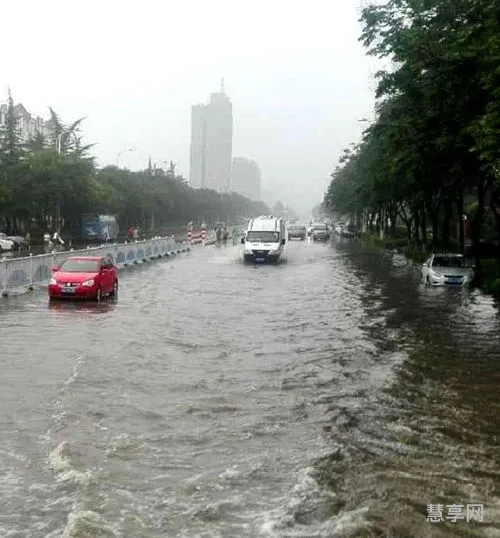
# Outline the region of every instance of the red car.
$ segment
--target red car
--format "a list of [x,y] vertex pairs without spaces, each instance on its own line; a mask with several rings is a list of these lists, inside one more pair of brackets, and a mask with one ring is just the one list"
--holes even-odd
[[72,298],[101,300],[104,295],[112,296],[116,296],[118,291],[118,268],[114,265],[113,260],[108,257],[70,257],[64,261],[60,267],[53,267],[53,275],[49,282],[48,291],[50,299]]

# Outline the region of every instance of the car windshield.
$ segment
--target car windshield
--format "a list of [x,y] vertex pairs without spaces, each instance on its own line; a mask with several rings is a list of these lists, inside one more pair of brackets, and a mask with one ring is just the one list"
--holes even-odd
[[317,230],[326,230],[326,225],[314,225],[314,229]]
[[467,266],[466,262],[463,257],[455,256],[435,256],[431,265],[439,267],[450,267],[463,268]]
[[60,271],[69,272],[99,272],[99,260],[79,259],[68,259],[60,266]]
[[247,241],[254,242],[279,242],[279,233],[270,231],[248,231],[247,234]]
[[290,226],[289,230],[292,231],[304,231],[305,229],[305,227],[303,226]]

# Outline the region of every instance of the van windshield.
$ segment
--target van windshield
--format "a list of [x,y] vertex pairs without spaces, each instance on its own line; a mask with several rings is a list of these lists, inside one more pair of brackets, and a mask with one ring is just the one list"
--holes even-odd
[[250,242],[265,242],[263,243],[272,242],[279,242],[279,232],[265,231],[248,231],[247,234],[246,240]]

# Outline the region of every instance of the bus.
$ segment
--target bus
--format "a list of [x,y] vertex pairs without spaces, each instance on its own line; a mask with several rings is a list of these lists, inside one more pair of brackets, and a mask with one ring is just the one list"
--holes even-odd
[[117,240],[119,229],[116,217],[111,215],[97,215],[84,215],[82,219],[82,236],[85,241],[100,241]]

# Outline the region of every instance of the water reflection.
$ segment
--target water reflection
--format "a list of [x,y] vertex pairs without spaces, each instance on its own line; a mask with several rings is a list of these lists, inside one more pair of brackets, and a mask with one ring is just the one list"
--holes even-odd
[[79,314],[100,315],[111,312],[117,307],[117,301],[110,298],[107,298],[98,303],[91,301],[48,301],[48,310],[58,316],[62,315],[63,316]]
[[[393,374],[383,389],[365,400],[361,409],[335,409],[335,413],[350,417],[350,429],[331,428],[332,438],[341,446],[340,453],[330,459],[325,473],[324,461],[316,466],[323,475],[338,483],[334,488],[341,499],[345,499],[345,514],[351,513],[362,504],[370,507],[360,525],[369,530],[367,536],[383,535],[422,536],[422,526],[426,524],[426,505],[430,503],[452,504],[484,503],[486,512],[484,528],[489,525],[498,530],[500,476],[499,425],[500,399],[500,324],[494,301],[477,290],[465,288],[429,288],[419,284],[419,268],[412,265],[394,267],[391,257],[363,252],[356,246],[344,245],[351,255],[347,262],[352,272],[360,276],[369,320],[361,327],[378,349],[377,361],[383,364],[393,360]],[[487,536],[470,524],[445,522],[434,530],[436,536]],[[403,512],[406,516],[402,522],[397,515]],[[358,536],[359,526],[351,536]]]

